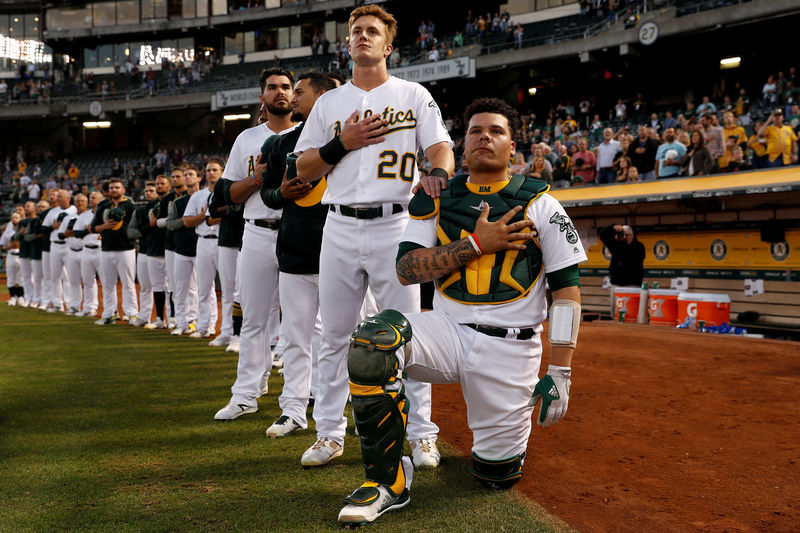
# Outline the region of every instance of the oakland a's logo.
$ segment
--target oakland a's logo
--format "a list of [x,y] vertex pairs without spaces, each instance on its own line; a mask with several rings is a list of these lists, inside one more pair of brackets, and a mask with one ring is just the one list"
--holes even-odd
[[555,224],[559,226],[559,231],[566,233],[566,239],[568,243],[573,244],[577,243],[578,239],[578,234],[570,219],[566,216],[556,212],[549,220],[550,224]]
[[790,248],[788,242],[782,241],[783,242],[770,243],[770,252],[773,259],[777,261],[783,261],[788,258],[790,252]]
[[[411,108],[405,111],[395,109],[387,105],[381,114],[382,118],[388,122],[387,126],[388,130],[383,134],[386,135],[398,131],[415,128],[417,121]],[[343,125],[341,121],[335,121],[333,126],[334,132],[334,136],[338,136],[341,134]],[[355,116],[355,123],[364,118],[366,118],[376,113],[370,109],[366,109],[362,115]]]
[[715,261],[720,261],[724,260],[727,254],[727,247],[725,243],[722,239],[715,239],[711,244],[710,249],[710,253],[712,257]]
[[653,255],[657,260],[662,261],[668,258],[670,251],[669,243],[663,240],[659,240],[654,243],[653,248]]

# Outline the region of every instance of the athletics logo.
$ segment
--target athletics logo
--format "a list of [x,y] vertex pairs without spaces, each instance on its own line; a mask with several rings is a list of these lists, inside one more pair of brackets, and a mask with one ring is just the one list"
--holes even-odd
[[712,257],[715,261],[720,261],[724,260],[727,254],[727,247],[725,243],[722,239],[715,239],[711,244],[710,248],[710,252]]
[[788,258],[790,251],[790,247],[787,241],[772,243],[770,245],[770,253],[773,259],[777,261],[783,261]]
[[667,242],[663,240],[659,240],[654,243],[653,248],[653,254],[656,259],[660,261],[665,261],[668,257],[670,252],[670,248]]
[[567,242],[571,244],[576,244],[578,241],[578,234],[570,219],[566,216],[559,213],[554,213],[549,221],[551,224],[555,224],[559,226],[559,231],[565,232]]

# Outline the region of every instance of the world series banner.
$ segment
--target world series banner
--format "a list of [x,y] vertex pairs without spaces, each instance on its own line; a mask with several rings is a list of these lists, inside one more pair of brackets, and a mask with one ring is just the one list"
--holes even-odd
[[[651,275],[657,275],[659,270],[665,270],[664,275],[677,275],[676,271],[685,272],[691,275],[696,270],[698,275],[709,275],[714,277],[756,277],[747,274],[765,271],[774,273],[769,278],[785,278],[788,272],[800,270],[800,230],[786,230],[784,242],[772,243],[762,241],[760,231],[755,230],[701,231],[643,234],[636,236],[645,248],[644,268]],[[599,240],[587,249],[588,262],[581,264],[581,269],[608,269],[611,254]]]

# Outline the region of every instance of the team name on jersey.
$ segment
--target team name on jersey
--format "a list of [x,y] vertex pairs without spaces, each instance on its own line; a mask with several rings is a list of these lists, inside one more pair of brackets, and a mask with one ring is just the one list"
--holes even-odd
[[[397,111],[388,105],[381,114],[383,119],[388,121],[388,130],[385,135],[398,131],[415,128],[417,121],[411,108],[405,111]],[[337,120],[334,124],[334,136],[340,135],[342,130],[342,122]],[[366,109],[363,114],[356,117],[356,123],[362,118],[366,118],[375,114],[371,109]]]

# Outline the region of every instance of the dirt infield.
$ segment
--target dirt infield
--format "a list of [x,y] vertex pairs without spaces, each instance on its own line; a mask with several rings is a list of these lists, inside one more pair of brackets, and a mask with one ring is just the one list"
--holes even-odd
[[[720,336],[672,329],[606,322],[583,324],[575,358],[571,400],[567,417],[552,428],[534,427],[528,450],[525,475],[518,488],[581,532],[703,531],[781,532],[800,531],[800,343]],[[471,439],[459,387],[438,385],[434,387],[434,419],[441,428],[441,438],[469,453]]]

